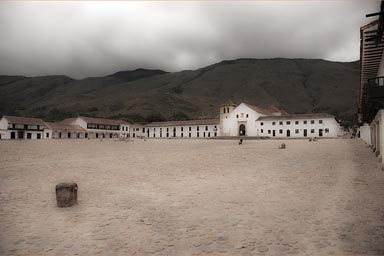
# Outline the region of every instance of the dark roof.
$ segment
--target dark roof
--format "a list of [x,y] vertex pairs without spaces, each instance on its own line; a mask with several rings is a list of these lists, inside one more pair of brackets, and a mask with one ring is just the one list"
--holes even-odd
[[62,123],[54,123],[46,122],[47,127],[52,130],[61,131],[66,131],[81,132],[85,132],[87,131],[78,125],[74,125]]
[[24,124],[41,125],[45,125],[45,123],[42,119],[38,118],[21,117],[9,116],[2,116],[9,122],[7,123],[16,124]]
[[236,106],[234,107],[238,106],[230,100],[228,100],[228,101],[220,105],[221,107],[226,106]]
[[245,103],[243,103],[247,106],[257,112],[263,114],[268,115],[270,115],[274,112],[271,112],[265,109],[249,104]]
[[307,119],[326,118],[336,118],[332,115],[331,115],[324,113],[314,113],[310,114],[295,114],[291,115],[273,116],[263,116],[258,118],[257,121],[270,120],[283,120],[302,119]]
[[153,122],[146,125],[144,126],[147,127],[154,127],[175,126],[179,126],[198,125],[218,125],[220,121],[217,119],[204,119],[200,120],[196,120],[178,121],[173,121],[157,122]]
[[[122,120],[114,119],[97,118],[91,117],[86,117],[81,116],[77,117],[80,118],[86,122],[89,123],[95,124],[110,125],[114,125],[118,126],[122,124],[128,124],[128,122]],[[69,118],[59,122],[65,124],[70,124],[76,121],[77,118]]]

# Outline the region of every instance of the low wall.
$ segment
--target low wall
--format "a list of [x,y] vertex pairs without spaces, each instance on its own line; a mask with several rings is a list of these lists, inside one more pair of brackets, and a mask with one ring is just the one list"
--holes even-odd
[[371,127],[367,124],[366,123],[362,126],[361,126],[359,130],[360,130],[360,138],[364,141],[369,145],[371,145]]

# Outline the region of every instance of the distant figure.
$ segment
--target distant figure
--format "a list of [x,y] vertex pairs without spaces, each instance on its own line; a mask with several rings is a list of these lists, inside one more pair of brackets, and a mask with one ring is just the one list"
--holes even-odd
[[239,141],[239,145],[242,145],[243,143],[243,139],[240,139]]
[[355,124],[352,129],[352,133],[351,140],[352,138],[355,139],[356,138],[357,130],[357,128]]

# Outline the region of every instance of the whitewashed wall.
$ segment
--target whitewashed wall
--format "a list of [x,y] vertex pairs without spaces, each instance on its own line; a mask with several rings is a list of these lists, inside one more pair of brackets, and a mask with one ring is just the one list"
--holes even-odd
[[170,137],[189,138],[208,138],[212,137],[219,136],[219,124],[215,125],[195,125],[181,126],[149,127],[145,127],[145,137],[154,138],[166,138]]
[[[228,118],[220,120],[223,126],[223,134],[228,134],[228,136],[239,136],[239,128],[240,124],[244,124],[246,128],[246,136],[256,136],[258,135],[256,126],[255,121],[261,116],[265,116],[265,115],[257,112],[243,103],[239,105],[229,113]],[[219,116],[223,119],[223,114]]]
[[[314,118],[310,119],[286,119],[264,120],[256,121],[256,128],[258,136],[265,137],[287,137],[289,130],[289,137],[298,138],[304,137],[304,130],[307,130],[307,137],[320,137],[320,128],[323,132],[322,137],[336,137],[341,135],[342,131],[340,126],[334,118]],[[275,131],[275,136],[273,136],[273,131]],[[312,125],[311,121],[315,122]],[[306,121],[306,124],[303,122]],[[322,121],[320,124],[320,120]],[[275,123],[275,125],[272,124]]]

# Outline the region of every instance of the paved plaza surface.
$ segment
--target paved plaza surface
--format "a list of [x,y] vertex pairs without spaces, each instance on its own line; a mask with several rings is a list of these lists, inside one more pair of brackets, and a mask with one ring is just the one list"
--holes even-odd
[[[326,139],[313,142],[306,140],[263,140],[245,141],[240,147],[235,140],[171,139],[137,139],[129,142],[109,140],[55,140],[33,141],[0,141],[0,255],[198,255],[384,255],[384,173],[378,160],[363,141],[347,139]],[[56,208],[55,185],[67,181],[75,181],[79,185],[78,205],[67,208]],[[278,145],[285,142],[287,149],[278,149]]]

